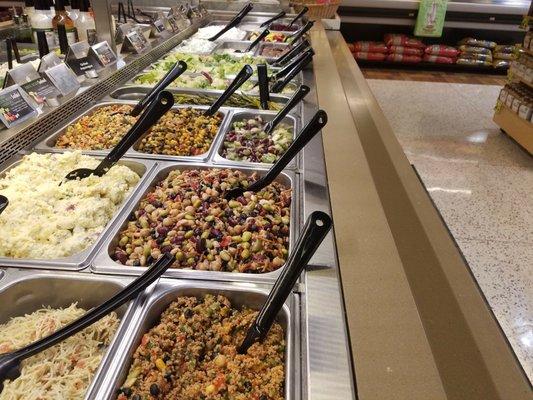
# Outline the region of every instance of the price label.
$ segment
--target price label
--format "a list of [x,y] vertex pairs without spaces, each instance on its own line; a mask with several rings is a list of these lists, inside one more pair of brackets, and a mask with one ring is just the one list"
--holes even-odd
[[40,105],[44,104],[46,99],[56,98],[62,94],[44,77],[39,78],[24,84],[21,86],[25,91],[36,103]]
[[28,96],[20,86],[15,85],[0,91],[0,121],[8,128],[12,127],[28,119],[38,115],[37,107],[33,103]]
[[164,31],[165,31],[165,25],[163,20],[162,19],[158,19],[153,22],[153,25],[156,31],[160,33]]
[[63,96],[67,95],[79,89],[80,85],[75,74],[67,65],[62,63],[45,71],[45,74],[50,80],[56,88],[60,91]]
[[129,45],[125,46],[129,49],[127,50],[132,50],[138,54],[139,54],[145,51],[149,45],[148,41],[146,39],[143,35],[136,31],[132,31],[126,35],[125,42]]
[[172,15],[171,15],[167,17],[167,21],[173,33],[179,32],[179,29],[178,24],[175,17]]
[[105,41],[91,46],[91,50],[98,61],[103,67],[113,64],[117,62],[117,57],[109,45],[107,41]]

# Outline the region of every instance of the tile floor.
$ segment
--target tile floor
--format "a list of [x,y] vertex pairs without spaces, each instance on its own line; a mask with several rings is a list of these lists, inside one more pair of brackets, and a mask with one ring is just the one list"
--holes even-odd
[[529,378],[533,382],[533,158],[500,131],[492,121],[493,107],[501,86],[451,83],[380,80],[369,79],[369,84],[411,162],[415,167],[466,258],[479,284]]

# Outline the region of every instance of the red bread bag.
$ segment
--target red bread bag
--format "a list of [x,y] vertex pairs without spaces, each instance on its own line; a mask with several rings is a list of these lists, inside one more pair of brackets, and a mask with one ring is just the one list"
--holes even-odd
[[354,52],[359,52],[380,53],[388,53],[388,49],[384,42],[380,42],[362,41],[358,41],[354,43]]
[[422,61],[422,57],[413,55],[393,54],[389,54],[391,55],[387,56],[387,61],[393,62],[404,63],[418,63]]
[[454,58],[458,56],[459,52],[459,50],[451,46],[441,45],[431,45],[426,47],[425,52],[426,54],[438,56],[449,57]]
[[379,61],[384,61],[387,56],[386,54],[382,53],[362,52],[355,52],[353,55],[356,60],[360,60]]
[[416,48],[412,47],[396,46],[391,46],[389,49],[391,54],[392,53],[396,54],[413,55],[422,56],[423,54],[423,49]]
[[397,35],[390,37],[388,41],[386,41],[387,46],[398,46],[411,47],[423,49],[426,47],[420,40],[404,36],[405,35]]

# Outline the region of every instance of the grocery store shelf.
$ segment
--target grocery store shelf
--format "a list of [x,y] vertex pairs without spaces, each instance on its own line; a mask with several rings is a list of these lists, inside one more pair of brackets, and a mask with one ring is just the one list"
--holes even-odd
[[495,113],[493,120],[506,134],[510,136],[528,152],[528,153],[533,155],[533,124],[521,118],[514,112],[504,105],[500,106]]
[[472,66],[456,64],[441,64],[424,62],[416,63],[405,63],[382,61],[356,60],[357,64],[362,67],[401,69],[437,71],[456,72],[461,72],[480,73],[498,75],[505,75],[508,71],[506,69],[489,67]]

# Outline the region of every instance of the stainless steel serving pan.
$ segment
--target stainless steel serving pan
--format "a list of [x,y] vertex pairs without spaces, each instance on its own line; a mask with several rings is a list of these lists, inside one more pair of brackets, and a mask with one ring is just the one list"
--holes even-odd
[[[78,303],[78,306],[87,310],[99,305],[123,289],[132,280],[129,278],[109,277],[75,273],[36,271],[9,269],[5,277],[0,284],[0,304],[4,305],[0,310],[0,324],[6,323],[10,318],[24,315],[45,307],[60,308],[68,307],[73,303]],[[91,384],[87,390],[85,398],[90,399],[95,398],[91,393],[95,384],[99,378],[108,368],[111,362],[110,351],[114,344],[127,334],[127,330],[141,304],[141,296],[138,299],[116,310],[121,322],[108,350],[105,354],[99,367],[94,376]]]
[[[216,151],[214,155],[213,161],[215,164],[235,166],[238,165],[247,166],[253,168],[261,167],[262,168],[270,168],[273,164],[230,160],[222,156],[223,147],[226,134],[230,132],[233,128],[233,123],[254,118],[258,116],[262,117],[265,123],[273,120],[277,113],[268,111],[259,111],[237,111],[233,113],[230,123],[227,124],[225,132],[219,136],[219,140],[216,144]],[[292,126],[293,134],[293,138],[299,132],[300,128],[299,120],[290,114],[283,119],[282,124]],[[291,161],[287,167],[287,169],[293,169],[299,167],[300,154]]]
[[[89,265],[91,259],[95,254],[101,242],[107,235],[109,229],[113,227],[120,218],[125,209],[135,197],[136,193],[143,187],[145,180],[150,178],[155,169],[156,163],[149,160],[143,160],[123,159],[117,164],[127,166],[141,177],[140,181],[116,212],[97,239],[93,244],[81,252],[64,258],[48,259],[23,259],[0,257],[0,265],[28,268],[60,269],[67,270],[79,270],[83,269]],[[4,177],[6,172],[20,163],[23,156],[22,154],[13,159],[10,165],[5,168],[0,174],[0,178]],[[103,157],[94,157],[100,159]]]
[[[114,399],[118,390],[126,378],[135,351],[138,346],[143,335],[158,323],[161,315],[178,296],[192,296],[201,297],[207,294],[224,295],[229,299],[234,307],[247,307],[258,310],[264,302],[268,294],[269,289],[253,285],[226,284],[211,282],[191,282],[165,279],[161,279],[151,295],[144,304],[136,320],[128,327],[126,336],[121,337],[121,341],[115,341],[110,351],[114,361],[105,374],[101,374],[95,386],[95,400]],[[301,399],[300,351],[299,300],[297,295],[291,295],[278,315],[277,320],[284,330],[286,343],[285,364],[285,400]]]
[[[269,19],[271,17],[245,17],[242,23],[238,25],[238,28],[242,30],[260,30],[265,29],[260,27],[261,24]],[[215,20],[206,25],[208,26],[219,25],[226,25],[228,21],[219,20]],[[274,22],[276,24],[288,24],[293,20],[290,18],[285,18],[283,19],[279,19]],[[302,25],[298,22],[292,25],[295,26],[299,29]],[[290,31],[282,31],[285,32],[292,32]]]
[[275,62],[278,58],[276,57],[267,57],[262,55],[263,50],[266,48],[276,48],[287,49],[289,48],[289,44],[284,43],[262,42],[257,46],[256,50],[255,55],[261,57],[265,58],[265,60],[269,63]]
[[[100,244],[97,255],[91,264],[91,271],[104,274],[140,275],[148,268],[144,267],[125,266],[115,261],[111,257],[119,239],[119,233],[127,227],[129,215],[137,209],[141,201],[161,180],[165,179],[172,170],[206,169],[213,168],[229,168],[247,173],[258,172],[259,176],[263,176],[267,169],[241,167],[221,166],[216,167],[212,165],[196,164],[160,163],[150,182],[146,181],[140,191],[136,194],[135,198],[123,212],[120,219],[114,223],[105,241]],[[284,265],[275,271],[261,274],[209,271],[169,268],[163,276],[168,277],[192,279],[230,281],[259,282],[272,283],[279,275]],[[291,252],[295,237],[300,227],[300,183],[297,175],[292,171],[287,170],[278,177],[276,181],[292,188],[292,195],[289,240],[289,253]]]
[[[151,86],[145,85],[135,85],[127,85],[112,92],[109,96],[114,99],[125,100],[140,100],[151,88]],[[211,104],[224,92],[222,90],[200,89],[202,90],[186,88],[167,88],[167,90],[176,95],[199,95],[208,97],[212,99]],[[283,94],[272,94],[270,96],[271,101],[276,102],[282,105],[286,104],[290,98],[289,95]],[[244,94],[251,97],[258,97],[258,94],[248,94]],[[230,107],[232,109],[250,109],[252,108]],[[298,114],[298,112],[294,110],[294,114]]]
[[[208,160],[214,151],[214,144],[221,133],[225,130],[225,126],[229,123],[231,111],[226,107],[222,107],[219,111],[222,115],[222,120],[216,134],[208,151],[198,156],[175,156],[156,154],[144,153],[137,150],[138,146],[146,135],[144,135],[126,152],[126,156],[154,160],[162,160],[186,162],[192,161],[195,162],[200,162]],[[51,152],[59,152],[72,151],[76,149],[66,149],[55,147],[58,138],[66,132],[67,127],[75,123],[84,116],[90,115],[99,109],[105,106],[125,104],[136,105],[135,101],[118,100],[116,101],[108,101],[96,104],[84,113],[69,121],[57,131],[36,145],[35,149],[39,150],[43,150]],[[106,150],[82,150],[83,153],[97,155],[104,155],[109,153],[111,149]],[[206,110],[208,106],[197,106],[195,105],[191,108],[202,110]],[[185,105],[177,105],[172,108],[174,110],[190,107]]]

